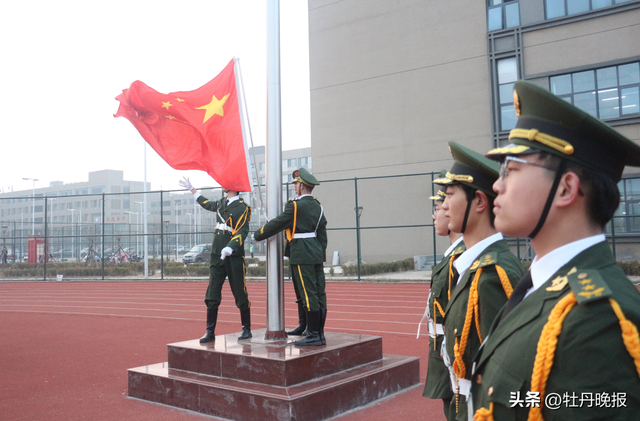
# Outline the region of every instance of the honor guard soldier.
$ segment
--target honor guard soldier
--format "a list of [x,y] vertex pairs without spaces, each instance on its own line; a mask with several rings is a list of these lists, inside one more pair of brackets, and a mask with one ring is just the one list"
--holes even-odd
[[323,266],[326,259],[327,236],[326,231],[326,220],[322,206],[311,194],[315,186],[319,185],[317,179],[303,167],[292,173],[294,187],[297,197],[287,202],[283,213],[271,220],[254,233],[254,239],[261,241],[286,229],[286,246],[284,255],[288,257],[298,306],[299,326],[286,334],[302,336],[306,328],[306,337],[295,342],[296,345],[308,346],[325,345],[324,328],[327,312],[324,271]]
[[527,274],[516,286],[512,296],[496,320],[487,339],[476,357],[472,391],[476,420],[637,420],[640,413],[640,345],[637,328],[640,318],[640,294],[617,264],[604,235],[606,225],[612,218],[619,204],[620,196],[618,186],[625,165],[640,166],[640,147],[602,122],[531,82],[517,81],[514,87],[514,103],[518,120],[509,137],[511,144],[488,152],[489,157],[502,161],[501,177],[493,186],[498,195],[495,201],[496,227],[506,235],[530,238],[536,256]]
[[[464,252],[465,247],[461,233],[453,233],[448,228],[448,222],[442,204],[447,194],[440,189],[435,196],[429,198],[434,201],[432,217],[436,234],[440,236],[448,236],[451,242],[450,246],[445,252],[441,261],[433,267],[427,308],[424,315],[428,321],[429,345],[428,369],[423,396],[429,398],[443,400],[445,415],[448,415],[453,394],[448,369],[445,365],[441,353],[441,349],[444,336],[442,321],[444,317],[444,312],[451,294],[452,283],[454,274],[452,268],[454,260]],[[420,325],[418,331],[418,338],[420,333]],[[442,175],[446,174],[446,170]]]
[[445,363],[449,368],[452,389],[455,394],[450,406],[449,420],[468,420],[469,413],[467,405],[471,386],[471,362],[486,335],[495,317],[510,295],[514,286],[524,273],[524,269],[503,238],[494,226],[493,201],[495,194],[492,189],[493,182],[498,179],[500,166],[495,162],[454,142],[449,142],[450,147],[455,163],[444,178],[433,181],[446,187],[446,197],[443,204],[450,230],[464,234],[466,251],[454,261],[453,266],[457,273],[454,277],[451,296],[445,309],[444,324],[445,338],[442,351]]
[[229,284],[240,312],[242,333],[237,339],[244,340],[252,337],[251,329],[250,304],[246,287],[246,280],[244,243],[249,230],[252,210],[239,196],[239,192],[230,190],[223,187],[223,192],[227,196],[215,201],[211,201],[200,194],[192,185],[188,179],[184,178],[179,184],[190,191],[200,206],[209,211],[216,213],[216,223],[211,250],[209,285],[206,292],[205,301],[207,308],[207,321],[205,334],[200,340],[200,344],[215,341],[215,327],[217,322],[218,310],[221,300],[221,291],[226,277],[229,277]]

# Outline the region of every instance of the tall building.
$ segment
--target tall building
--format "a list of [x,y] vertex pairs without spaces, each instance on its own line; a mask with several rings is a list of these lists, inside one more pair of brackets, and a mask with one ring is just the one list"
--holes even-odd
[[[516,121],[512,89],[514,81],[525,78],[541,85],[606,122],[637,143],[640,139],[640,0],[505,0],[428,2],[420,0],[386,0],[355,1],[309,0],[312,153],[315,175],[321,180],[343,179],[437,172],[452,165],[447,142],[454,141],[481,152],[506,143]],[[370,180],[368,192],[358,191],[362,227],[430,224],[430,177],[416,177]],[[364,261],[386,261],[430,252],[444,246],[441,240],[433,241],[429,228],[391,229],[363,229],[362,253]],[[344,183],[327,183],[320,194],[332,227],[354,227],[354,187]],[[354,259],[356,237],[353,230],[331,232],[328,252],[339,251],[347,260]],[[622,180],[621,189],[623,200],[619,213],[638,214],[636,180]],[[636,177],[637,169],[629,169],[624,177]],[[630,229],[629,221],[620,229]]]

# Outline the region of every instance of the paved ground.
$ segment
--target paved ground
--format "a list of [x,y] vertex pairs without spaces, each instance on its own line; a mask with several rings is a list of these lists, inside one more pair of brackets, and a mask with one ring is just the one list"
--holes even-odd
[[[206,282],[197,281],[87,282],[0,282],[0,323],[2,334],[0,345],[0,420],[36,420],[61,421],[86,419],[97,420],[203,420],[216,418],[127,397],[127,369],[167,361],[167,344],[200,337],[203,332],[205,314],[203,300]],[[416,338],[417,325],[423,314],[429,287],[427,282],[399,282],[329,282],[327,288],[329,307],[326,330],[377,335],[383,336],[383,350],[385,354],[420,356],[420,379],[424,381],[427,368],[427,337]],[[335,418],[340,421],[443,420],[441,402],[423,398],[421,385]],[[266,281],[247,282],[252,308],[252,322],[255,329],[266,327]],[[240,331],[239,316],[229,288],[225,284],[217,334],[231,333]],[[288,327],[295,326],[297,319],[292,287],[285,284],[285,322]]]

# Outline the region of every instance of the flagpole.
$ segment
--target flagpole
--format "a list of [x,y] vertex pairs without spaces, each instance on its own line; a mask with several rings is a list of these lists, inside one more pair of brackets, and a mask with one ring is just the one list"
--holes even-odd
[[148,236],[147,205],[147,152],[146,154],[147,143],[145,139],[144,144],[144,196],[143,200],[144,204],[144,238],[143,242],[144,248],[144,278],[148,280]]
[[[267,0],[267,121],[266,176],[267,214],[272,218],[280,214],[282,209],[281,109],[280,92],[280,19],[279,0]],[[283,246],[283,239],[282,235],[271,236],[267,241],[267,328],[265,339],[277,340],[287,338],[284,328],[284,279],[282,254]]]

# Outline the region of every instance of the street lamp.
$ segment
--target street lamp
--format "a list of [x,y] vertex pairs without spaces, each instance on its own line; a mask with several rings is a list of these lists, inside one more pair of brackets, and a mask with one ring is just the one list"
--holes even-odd
[[35,182],[40,180],[39,179],[29,178],[23,178],[23,180],[32,181],[32,210],[32,235],[35,235]]

